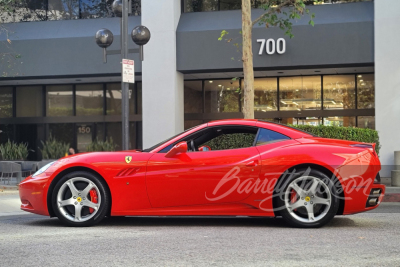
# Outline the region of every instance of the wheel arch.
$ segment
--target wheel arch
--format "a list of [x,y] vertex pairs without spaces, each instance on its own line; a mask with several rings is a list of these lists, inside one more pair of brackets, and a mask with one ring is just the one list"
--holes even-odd
[[56,216],[52,208],[51,199],[51,195],[54,189],[54,188],[59,180],[66,175],[72,172],[79,171],[83,171],[88,172],[102,179],[107,186],[108,192],[110,199],[110,209],[107,214],[108,216],[110,213],[112,204],[112,200],[110,188],[107,182],[104,178],[104,177],[94,170],[90,168],[81,166],[74,166],[76,167],[71,167],[64,170],[59,173],[52,181],[48,189],[47,196],[47,208],[50,215],[50,217],[56,217]]
[[[317,164],[309,163],[302,163],[304,164],[299,164],[291,167],[286,170],[279,178],[278,180],[282,179],[285,173],[293,171],[295,169],[300,170],[298,169],[302,169],[311,168],[317,170],[323,173],[329,177],[333,177],[334,180],[335,178],[334,184],[340,186],[340,188],[337,188],[339,193],[339,208],[337,212],[337,215],[342,215],[344,210],[345,201],[344,200],[344,192],[343,187],[341,183],[337,177],[332,171],[325,167]],[[277,205],[276,202],[276,197],[274,197],[273,200],[273,207],[275,211],[275,209]],[[274,189],[274,191],[273,196],[277,196],[276,188],[278,184],[277,182]]]

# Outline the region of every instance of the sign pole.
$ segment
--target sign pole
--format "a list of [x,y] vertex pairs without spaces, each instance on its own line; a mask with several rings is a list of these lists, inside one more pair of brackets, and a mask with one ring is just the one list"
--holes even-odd
[[128,0],[123,0],[122,5],[121,28],[121,60],[122,72],[121,78],[122,100],[122,142],[122,150],[129,150],[129,83],[125,82],[123,78],[124,75],[123,70],[123,61],[128,58],[128,9],[129,5],[128,4]]

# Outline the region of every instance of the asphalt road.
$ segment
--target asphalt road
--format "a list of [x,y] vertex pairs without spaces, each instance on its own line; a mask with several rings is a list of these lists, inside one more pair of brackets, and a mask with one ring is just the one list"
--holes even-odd
[[[140,217],[118,218],[109,218],[98,226],[87,228],[75,228],[65,227],[56,219],[22,213],[12,215],[3,212],[6,195],[0,195],[0,266],[177,266],[337,266],[400,266],[400,203],[383,203],[381,207],[374,212],[360,214],[349,216],[337,216],[328,226],[318,229],[296,229],[287,227],[281,219],[253,218]],[[8,202],[13,198],[8,195]]]

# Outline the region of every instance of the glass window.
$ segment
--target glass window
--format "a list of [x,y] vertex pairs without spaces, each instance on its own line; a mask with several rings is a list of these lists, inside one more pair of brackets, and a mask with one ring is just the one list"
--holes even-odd
[[13,116],[13,88],[11,87],[0,87],[0,118],[8,118]]
[[273,111],[277,111],[277,78],[259,78],[254,80],[254,110],[260,112]]
[[187,113],[202,113],[202,105],[203,103],[202,98],[203,100],[202,93],[202,81],[185,81],[184,84],[184,112]]
[[256,145],[257,146],[263,145],[280,140],[287,140],[291,138],[277,132],[262,128],[260,128],[257,138]]
[[219,2],[218,0],[184,0],[184,12],[195,12],[210,11],[214,11],[218,10]]
[[37,0],[33,1],[29,0],[25,0],[21,1],[15,1],[14,18],[14,22],[33,21],[43,21],[47,19],[46,14],[46,7],[47,1],[41,0]]
[[48,13],[47,11],[48,20],[61,20],[78,19],[79,17],[79,0],[48,0]]
[[137,106],[138,104],[137,114],[142,114],[142,83],[140,82],[141,83],[137,83]]
[[239,81],[225,80],[206,80],[204,85],[205,93],[205,112],[208,113],[231,112],[240,112],[239,104],[240,106],[239,87]]
[[335,116],[337,117],[325,117],[324,120],[324,125],[327,126],[336,126],[351,127],[355,127],[356,125],[356,121],[355,117],[339,117]]
[[14,125],[6,124],[0,124],[0,144],[4,144],[5,143],[9,140],[13,141],[14,139],[13,131]]
[[80,152],[86,152],[87,150],[87,146],[92,142],[93,138],[93,125],[91,124],[78,124],[76,125],[77,145],[77,150]]
[[253,146],[256,136],[258,129],[256,128],[247,128],[225,127],[219,128],[214,128],[207,131],[201,136],[194,139],[194,143],[197,148],[203,146],[209,146],[213,150],[223,150],[243,148],[249,147]]
[[46,86],[46,108],[47,116],[73,116],[73,85],[58,85],[56,86]]
[[42,86],[25,86],[23,87],[17,87],[16,92],[16,113],[17,117],[38,117],[43,116],[43,101]]
[[371,109],[375,108],[375,83],[374,74],[363,74],[361,75],[357,75],[357,91],[358,105],[358,109]]
[[279,78],[280,102],[280,111],[293,110],[321,110],[321,76],[307,76],[305,77],[287,77]]
[[220,10],[236,10],[241,9],[241,0],[220,0]]
[[374,129],[375,131],[375,116],[359,116],[358,119],[358,126],[359,128],[363,128]]
[[92,84],[88,85],[76,85],[76,116],[97,115],[103,115],[103,84]]
[[93,18],[106,17],[111,16],[112,12],[111,6],[109,5],[111,1],[95,0],[80,0],[80,18],[84,19]]
[[75,131],[74,124],[70,123],[61,123],[59,124],[49,124],[49,133],[58,141],[69,144],[69,146],[74,148],[77,153],[76,148],[77,147],[73,147],[74,145],[74,141]]
[[299,118],[292,118],[291,123],[289,124],[298,125],[309,125],[316,126],[322,124],[322,118],[320,117],[303,117]]
[[[106,139],[107,138],[112,138],[115,144],[117,145],[116,150],[122,150],[122,124],[121,122],[117,122],[115,123],[107,123]],[[129,149],[134,149],[138,148],[137,145],[138,145],[136,141],[136,130],[135,123],[130,121],[129,126],[129,137],[130,135],[129,141],[130,141],[129,145]]]
[[355,109],[355,75],[329,75],[323,76],[324,90],[324,109],[330,110],[343,109]]
[[[121,115],[122,109],[122,103],[121,84],[119,83],[116,83],[112,84],[107,84],[106,87],[107,112],[107,115]],[[131,84],[129,90],[129,106],[130,114],[135,114],[134,88],[134,84]]]

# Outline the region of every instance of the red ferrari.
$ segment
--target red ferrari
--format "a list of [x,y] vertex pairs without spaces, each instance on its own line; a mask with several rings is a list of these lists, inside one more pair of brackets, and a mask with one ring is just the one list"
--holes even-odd
[[385,186],[379,183],[380,162],[375,150],[375,144],[320,138],[294,128],[274,123],[256,120],[237,120],[212,121],[197,126],[143,151],[95,152],[69,156],[48,164],[20,183],[21,210],[57,218],[68,226],[90,226],[98,223],[106,216],[256,216],[273,217],[280,216],[289,224],[296,227],[319,227],[326,224],[336,215],[347,215],[375,209],[383,198]]

